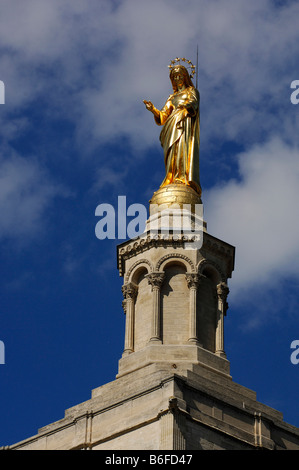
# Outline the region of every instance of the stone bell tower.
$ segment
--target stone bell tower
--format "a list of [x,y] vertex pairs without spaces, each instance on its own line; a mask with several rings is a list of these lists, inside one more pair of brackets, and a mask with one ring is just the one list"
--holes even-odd
[[[156,207],[147,223],[147,229],[151,229],[150,222],[156,222],[156,231],[148,230],[138,239],[128,241],[118,246],[118,266],[120,274],[124,278],[123,291],[124,298],[123,305],[126,316],[125,345],[123,355],[119,363],[119,372],[118,377],[151,364],[167,367],[177,370],[186,370],[197,364],[217,371],[221,374],[229,374],[229,363],[226,357],[224,346],[224,318],[226,314],[228,289],[227,280],[231,277],[234,266],[234,247],[208,234],[205,223],[201,220],[201,226],[190,223],[190,230],[184,230],[175,223],[182,215],[184,208],[188,207],[190,220],[195,220],[195,205],[202,209],[200,196],[192,189],[182,185],[173,184],[156,191],[150,203]],[[167,217],[167,226],[161,221]]]
[[230,364],[225,352],[225,318],[228,306],[228,283],[234,269],[235,247],[208,233],[207,226],[203,219],[199,170],[199,93],[194,87],[185,67],[175,64],[180,59],[171,62],[170,76],[174,91],[160,112],[149,101],[145,101],[146,106],[154,115],[157,124],[164,125],[160,138],[163,147],[166,170],[165,179],[150,201],[150,212],[143,235],[118,245],[117,258],[119,273],[123,278],[123,308],[125,316],[124,348],[115,380],[93,390],[90,399],[65,411],[64,418],[40,429],[36,435],[9,447],[13,449],[51,450],[76,449],[99,450],[210,450],[299,449],[299,429],[284,422],[281,413],[257,401],[255,392],[235,383],[230,374]]
[[[126,318],[124,348],[115,380],[92,390],[91,399],[66,410],[64,418],[40,429],[36,435],[6,448],[14,450],[90,450],[115,451],[130,450],[173,451],[212,450],[299,449],[299,429],[284,422],[281,413],[257,401],[255,392],[233,382],[230,372],[230,364],[225,354],[224,325],[227,308],[228,282],[234,267],[234,247],[210,235],[204,222],[201,230],[197,230],[195,205],[201,203],[199,196],[192,189],[179,185],[170,185],[154,194],[151,204],[156,205],[142,236],[119,245],[117,251],[119,272],[123,279],[123,307]],[[176,202],[179,213],[187,200],[190,205],[191,230],[177,231],[177,212],[164,223],[161,207],[171,208]],[[162,222],[157,233],[148,230],[152,220]]]

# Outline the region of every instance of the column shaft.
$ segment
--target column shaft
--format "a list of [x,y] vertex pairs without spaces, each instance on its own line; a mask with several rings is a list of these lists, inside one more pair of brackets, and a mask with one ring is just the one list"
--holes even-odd
[[131,354],[134,350],[134,339],[135,305],[135,300],[137,293],[137,287],[134,283],[129,283],[124,285],[122,289],[125,300],[124,301],[125,311],[126,315],[125,338],[125,342],[123,355]]
[[160,289],[165,277],[165,273],[161,272],[157,272],[155,273],[151,273],[146,276],[150,285],[152,286],[153,298],[152,326],[151,333],[150,341],[162,343],[161,332],[161,323],[160,300]]
[[228,286],[224,283],[217,284],[217,296],[218,300],[217,313],[216,334],[215,341],[215,353],[220,356],[226,357],[224,349],[224,317],[226,313],[227,305],[226,299],[229,292]]
[[188,287],[190,291],[189,308],[189,335],[188,342],[194,343],[198,344],[197,323],[197,291],[200,280],[201,275],[194,273],[186,273],[186,278]]

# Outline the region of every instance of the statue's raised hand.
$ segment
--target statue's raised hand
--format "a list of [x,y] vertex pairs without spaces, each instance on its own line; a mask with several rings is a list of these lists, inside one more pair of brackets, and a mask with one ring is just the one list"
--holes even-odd
[[146,107],[149,111],[153,112],[153,111],[155,108],[152,102],[151,101],[143,100],[144,103]]

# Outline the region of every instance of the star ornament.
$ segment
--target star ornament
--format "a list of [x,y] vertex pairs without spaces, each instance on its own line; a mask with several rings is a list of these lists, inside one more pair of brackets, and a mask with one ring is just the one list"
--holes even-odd
[[178,58],[178,57],[175,59],[170,61],[170,65],[168,65],[168,68],[171,69],[177,64],[179,64],[182,62],[184,62],[188,64],[187,66],[184,64],[185,67],[190,70],[189,73],[192,79],[196,72],[196,68],[191,61],[192,60],[188,60],[185,58]]

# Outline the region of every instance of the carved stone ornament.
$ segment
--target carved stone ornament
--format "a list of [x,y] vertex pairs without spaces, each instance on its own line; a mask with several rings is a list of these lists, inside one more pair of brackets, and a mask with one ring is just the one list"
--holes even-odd
[[229,292],[229,289],[225,282],[224,284],[223,282],[217,285],[217,292],[218,298],[224,302],[225,302]]
[[224,314],[225,314],[228,308],[228,306],[227,297],[229,293],[229,289],[227,285],[228,284],[221,282],[223,283],[218,284],[217,287],[217,295],[219,300],[221,300],[223,307]]
[[153,288],[155,287],[160,289],[161,286],[165,278],[165,273],[163,272],[152,272],[154,273],[149,273],[149,274],[145,276],[152,287]]
[[156,266],[156,270],[158,271],[163,263],[164,263],[164,261],[171,259],[180,259],[185,260],[191,269],[191,271],[195,273],[195,267],[193,262],[187,256],[180,253],[169,253],[161,258],[158,262]]
[[186,273],[186,278],[187,284],[189,289],[193,288],[197,289],[202,279],[206,277],[205,276],[201,274],[193,273]]
[[133,301],[136,297],[138,289],[136,285],[134,283],[130,282],[122,286],[122,292],[124,296],[125,299],[133,299]]

